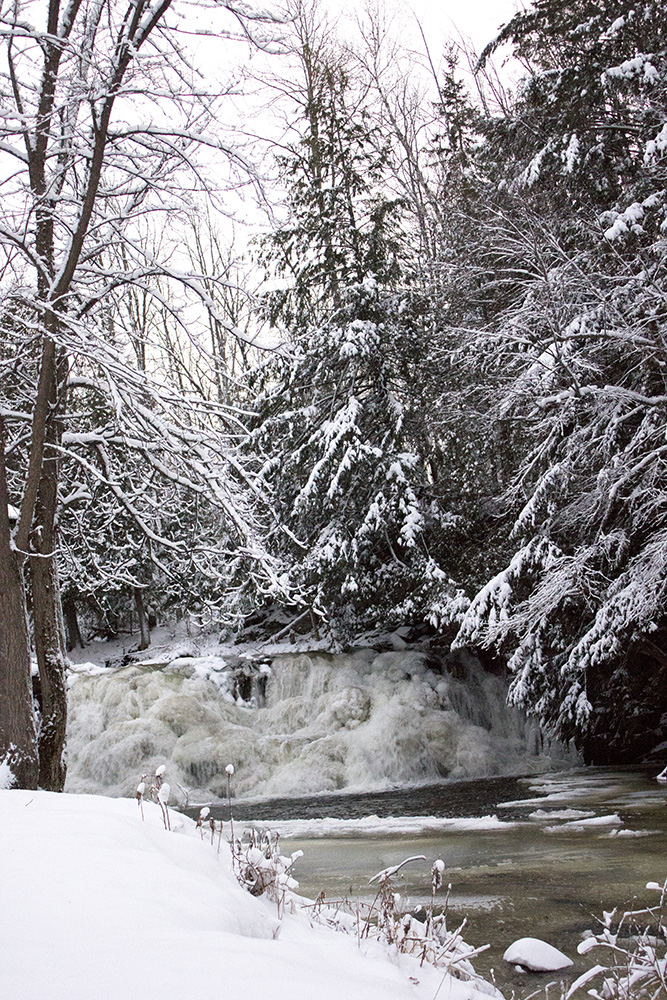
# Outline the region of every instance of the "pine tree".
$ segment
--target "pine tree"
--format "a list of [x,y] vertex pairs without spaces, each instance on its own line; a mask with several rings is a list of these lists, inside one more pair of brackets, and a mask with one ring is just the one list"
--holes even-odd
[[281,181],[286,190],[286,220],[262,241],[261,259],[271,274],[281,277],[282,288],[266,297],[267,316],[293,332],[304,328],[341,304],[344,288],[372,276],[385,288],[395,284],[400,272],[398,215],[401,202],[389,196],[382,180],[387,168],[385,144],[370,109],[366,84],[353,73],[350,56],[336,44],[326,26],[317,22],[317,8],[296,3],[294,12],[295,52],[300,77],[289,92],[297,114],[291,128],[297,138],[288,137],[277,159]]

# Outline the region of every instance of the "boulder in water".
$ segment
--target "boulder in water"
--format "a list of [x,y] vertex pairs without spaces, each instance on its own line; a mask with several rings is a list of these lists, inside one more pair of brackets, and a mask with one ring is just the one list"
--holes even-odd
[[516,941],[508,947],[503,956],[504,960],[512,964],[520,966],[530,971],[539,972],[547,972],[556,971],[573,965],[573,961],[560,951],[542,940],[530,937],[526,937]]

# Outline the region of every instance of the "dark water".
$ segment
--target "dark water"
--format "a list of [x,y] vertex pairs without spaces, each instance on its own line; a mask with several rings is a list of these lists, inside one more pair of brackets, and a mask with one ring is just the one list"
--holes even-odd
[[[597,928],[602,911],[654,902],[656,897],[645,889],[646,881],[664,882],[667,876],[665,787],[655,781],[656,770],[584,768],[541,777],[485,779],[375,794],[348,795],[234,804],[234,819],[262,821],[318,817],[410,816],[469,817],[494,815],[506,822],[492,829],[450,829],[422,836],[386,835],[380,825],[371,836],[322,837],[285,841],[285,851],[304,850],[295,872],[302,894],[314,897],[323,889],[329,897],[371,898],[367,880],[379,870],[416,854],[426,855],[427,861],[406,866],[399,888],[409,908],[427,901],[430,866],[439,857],[447,864],[445,880],[451,883],[448,925],[467,917],[464,938],[475,947],[490,942],[491,948],[474,962],[480,974],[493,977],[507,997],[513,992],[524,996],[550,981],[571,980],[601,959],[599,951],[580,958],[576,949],[584,931]],[[564,951],[575,963],[572,970],[548,975],[520,974],[501,959],[511,941],[526,936],[542,938]],[[603,825],[572,826],[573,819],[557,815],[564,810],[579,810],[593,820],[603,818]]]
[[[524,779],[515,777],[498,777],[437,784],[379,792],[327,794],[300,798],[295,797],[255,800],[233,800],[233,816],[241,822],[287,820],[325,817],[350,819],[361,818],[372,815],[380,817],[417,815],[447,817],[488,815],[503,800],[526,798],[533,794]],[[211,813],[215,819],[229,819],[230,810],[228,805],[211,806]],[[183,810],[195,819],[198,814],[199,807]]]

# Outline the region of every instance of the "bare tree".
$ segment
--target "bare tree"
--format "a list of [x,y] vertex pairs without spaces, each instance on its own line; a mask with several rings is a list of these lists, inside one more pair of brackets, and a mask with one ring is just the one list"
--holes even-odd
[[[147,286],[151,279],[166,276],[206,302],[205,290],[195,274],[143,252],[135,236],[141,216],[173,220],[202,195],[213,193],[198,152],[220,153],[244,169],[242,157],[227,146],[214,126],[220,99],[220,86],[208,88],[185,52],[179,0],[48,0],[18,0],[0,7],[0,35],[5,48],[6,68],[0,77],[0,153],[7,168],[1,188],[4,212],[0,233],[0,273],[2,284],[3,367],[20,387],[17,397],[0,400],[0,761],[7,762],[17,786],[63,788],[66,709],[63,642],[56,560],[60,469],[63,457],[82,442],[71,430],[67,408],[70,376],[89,370],[92,390],[105,394],[124,436],[143,435],[144,451],[165,475],[212,493],[241,536],[252,535],[251,518],[239,510],[226,467],[211,439],[215,429],[209,413],[194,437],[181,408],[169,424],[162,397],[108,333],[106,301],[118,289]],[[204,9],[201,21],[219,18],[219,36],[249,35],[251,28],[272,21],[268,14],[254,17],[248,5],[230,0]],[[41,685],[41,726],[37,734],[31,694],[25,573],[30,570],[35,639]],[[112,469],[104,468],[105,427],[90,429],[87,443],[97,449],[99,475],[124,500]],[[7,515],[9,502],[19,510],[15,528]],[[165,443],[159,454],[146,439]]]

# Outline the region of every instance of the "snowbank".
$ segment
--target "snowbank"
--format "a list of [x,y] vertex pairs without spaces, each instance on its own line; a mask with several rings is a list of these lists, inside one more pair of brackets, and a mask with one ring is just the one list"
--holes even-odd
[[526,937],[516,941],[508,947],[503,956],[504,961],[537,972],[544,972],[557,971],[572,966],[573,962],[569,957],[548,943],[532,937]]
[[[192,821],[174,816],[179,832],[165,832],[157,807],[147,803],[144,823],[134,801],[13,790],[0,792],[2,927],[0,950],[0,996],[17,1000],[173,1000],[187,996],[240,996],[250,1000],[414,1000],[431,1000],[443,979],[443,971],[420,966],[415,958],[391,955],[375,941],[358,946],[356,939],[311,924],[302,910],[278,920],[276,905],[247,895],[232,876],[226,844],[220,854],[196,835]],[[446,976],[438,995],[441,1000],[482,1000],[475,985]]]

